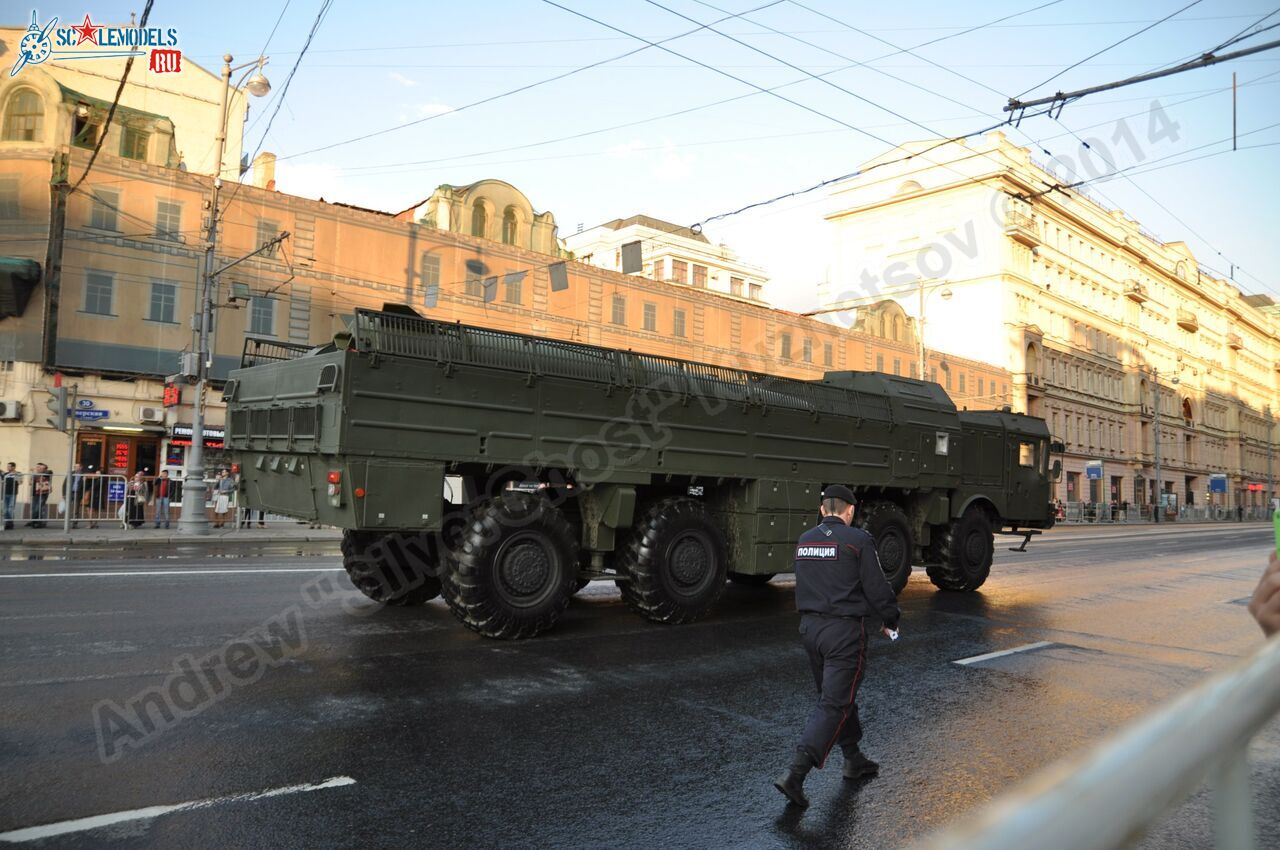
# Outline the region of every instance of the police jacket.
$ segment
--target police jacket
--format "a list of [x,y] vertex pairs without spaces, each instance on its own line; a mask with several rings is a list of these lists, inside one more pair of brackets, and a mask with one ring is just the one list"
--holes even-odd
[[803,614],[818,614],[841,617],[877,616],[890,629],[896,628],[900,615],[895,595],[881,569],[872,536],[864,530],[847,526],[838,516],[825,516],[818,525],[802,534],[797,545],[795,563],[797,609]]

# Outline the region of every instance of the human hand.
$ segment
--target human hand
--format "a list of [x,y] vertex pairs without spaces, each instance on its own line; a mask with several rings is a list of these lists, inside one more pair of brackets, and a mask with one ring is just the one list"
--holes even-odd
[[881,630],[881,634],[892,641],[896,641],[899,637],[899,633],[898,629],[892,629],[882,626]]
[[1280,632],[1280,562],[1274,549],[1270,557],[1269,564],[1258,583],[1248,607],[1249,612],[1253,616],[1268,637]]

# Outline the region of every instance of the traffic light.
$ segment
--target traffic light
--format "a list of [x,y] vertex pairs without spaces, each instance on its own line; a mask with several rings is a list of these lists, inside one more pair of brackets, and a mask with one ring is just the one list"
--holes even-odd
[[66,431],[68,423],[68,387],[59,386],[52,389],[52,395],[47,401],[48,409],[54,413],[53,417],[47,419],[50,425],[60,431]]

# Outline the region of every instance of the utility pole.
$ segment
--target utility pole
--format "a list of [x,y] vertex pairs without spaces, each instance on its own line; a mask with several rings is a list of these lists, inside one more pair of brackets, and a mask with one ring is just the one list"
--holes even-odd
[[918,379],[927,381],[926,366],[926,356],[924,342],[925,315],[924,311],[925,303],[924,278],[920,277],[918,291],[919,297],[919,315],[917,332],[918,342]]
[[1158,370],[1153,370],[1153,386],[1154,420],[1153,431],[1155,459],[1155,494],[1153,510],[1153,516],[1156,523],[1160,522],[1160,515],[1162,496],[1161,442],[1160,427],[1160,403],[1158,379]]
[[1267,425],[1266,439],[1267,441],[1267,476],[1268,480],[1267,501],[1266,508],[1268,513],[1273,510],[1274,486],[1272,471],[1273,429],[1273,423],[1271,409],[1270,405],[1266,405],[1265,410]]

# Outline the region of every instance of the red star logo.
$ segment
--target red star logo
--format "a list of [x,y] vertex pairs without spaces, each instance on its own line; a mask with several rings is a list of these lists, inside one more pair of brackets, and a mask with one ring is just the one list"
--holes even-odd
[[86,14],[83,24],[77,27],[71,27],[72,30],[77,33],[79,37],[76,43],[77,46],[86,41],[98,46],[97,37],[97,31],[101,29],[101,25],[93,25],[88,14]]

